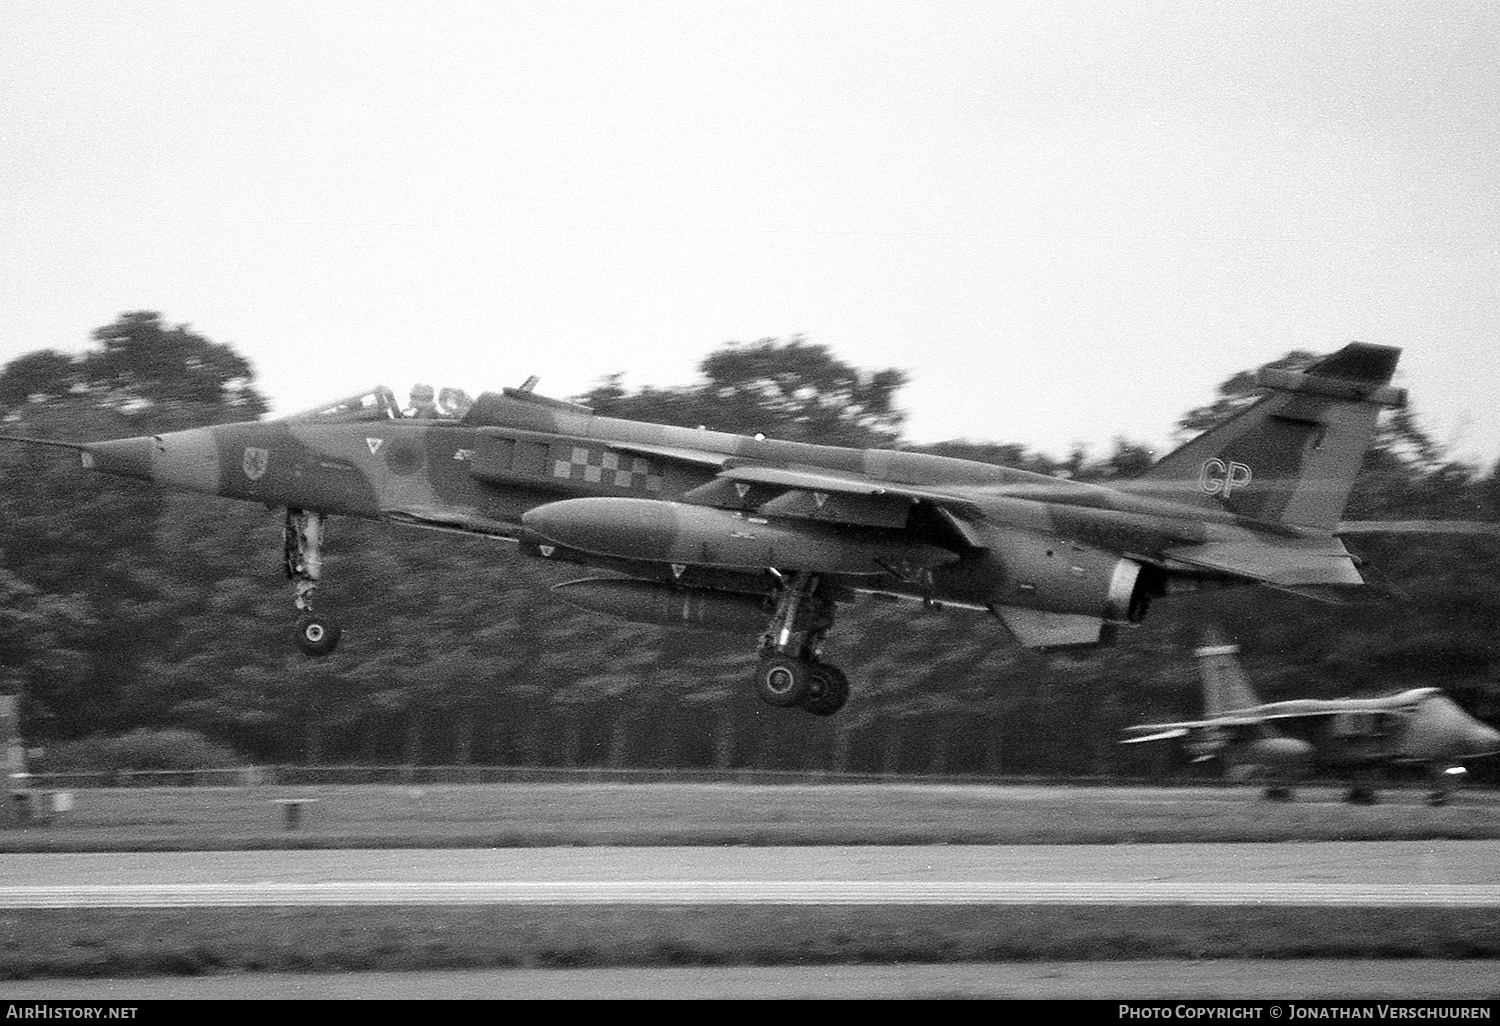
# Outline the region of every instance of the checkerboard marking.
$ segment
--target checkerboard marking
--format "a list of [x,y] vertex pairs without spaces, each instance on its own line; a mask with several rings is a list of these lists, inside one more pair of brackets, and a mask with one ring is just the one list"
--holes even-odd
[[553,477],[565,479],[580,479],[592,483],[601,483],[629,489],[639,489],[649,492],[660,492],[663,486],[662,476],[653,472],[648,460],[630,456],[628,466],[623,465],[620,453],[607,450],[592,450],[586,447],[576,446],[571,449],[570,460],[554,460]]

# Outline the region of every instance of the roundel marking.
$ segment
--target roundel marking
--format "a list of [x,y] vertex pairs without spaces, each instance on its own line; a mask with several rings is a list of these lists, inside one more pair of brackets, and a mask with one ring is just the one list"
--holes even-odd
[[383,446],[385,463],[390,472],[399,476],[409,476],[421,468],[423,461],[422,453],[418,447],[405,441],[395,441]]

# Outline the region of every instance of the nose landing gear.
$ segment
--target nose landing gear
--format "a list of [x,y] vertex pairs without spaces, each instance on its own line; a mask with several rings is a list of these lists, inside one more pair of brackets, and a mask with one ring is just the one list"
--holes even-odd
[[284,570],[294,586],[294,604],[301,614],[296,627],[295,641],[299,648],[309,656],[324,656],[334,651],[341,637],[341,628],[334,619],[316,614],[313,610],[311,597],[321,580],[321,548],[324,514],[287,508],[284,526]]

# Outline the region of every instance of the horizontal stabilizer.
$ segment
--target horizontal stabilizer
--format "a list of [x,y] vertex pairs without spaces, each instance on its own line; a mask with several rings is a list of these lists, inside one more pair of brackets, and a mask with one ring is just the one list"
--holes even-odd
[[1262,540],[1216,542],[1170,549],[1164,553],[1168,559],[1193,568],[1219,572],[1282,588],[1302,588],[1313,585],[1360,586],[1364,584],[1351,556],[1335,538],[1290,540],[1283,544],[1270,544]]
[[1287,585],[1269,584],[1274,589],[1326,604],[1348,606],[1367,606],[1390,601],[1397,597],[1389,589],[1368,585]]
[[1096,617],[1081,615],[1056,613],[1020,607],[991,606],[991,611],[1022,646],[1030,648],[1053,649],[1086,646],[1112,645],[1115,640],[1116,627]]

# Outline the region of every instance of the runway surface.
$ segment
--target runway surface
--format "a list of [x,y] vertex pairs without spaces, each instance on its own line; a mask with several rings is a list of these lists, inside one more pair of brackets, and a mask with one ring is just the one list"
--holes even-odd
[[[1500,907],[1500,841],[1338,843],[839,847],[620,847],[412,850],[403,849],[0,855],[0,908],[162,908],[290,905],[619,903],[624,904],[903,904],[924,903],[1332,905]],[[1500,971],[1492,961],[1207,961],[865,965],[303,974],[263,973],[129,979],[37,979],[0,982],[0,1000],[344,999],[979,998],[1201,998],[1282,1000],[1344,997],[1493,1000],[1500,991]]]
[[[949,998],[1051,1000],[1250,1000],[1282,1003],[1284,1013],[1299,1001],[1340,999],[1385,1000],[1393,1002],[1460,1001],[1491,1007],[1500,995],[1500,973],[1493,962],[1412,960],[1256,960],[1068,962],[574,969],[540,969],[304,974],[275,973],[118,979],[0,981],[0,1001],[110,1001],[123,1003],[171,1000],[847,1000]],[[1119,1018],[1112,1004],[1104,1010],[1111,1020]]]
[[534,904],[1114,904],[1500,907],[1500,841],[1434,841],[1410,842],[1053,846],[639,847],[413,850],[399,849],[0,855],[0,908],[164,908],[171,907]]

